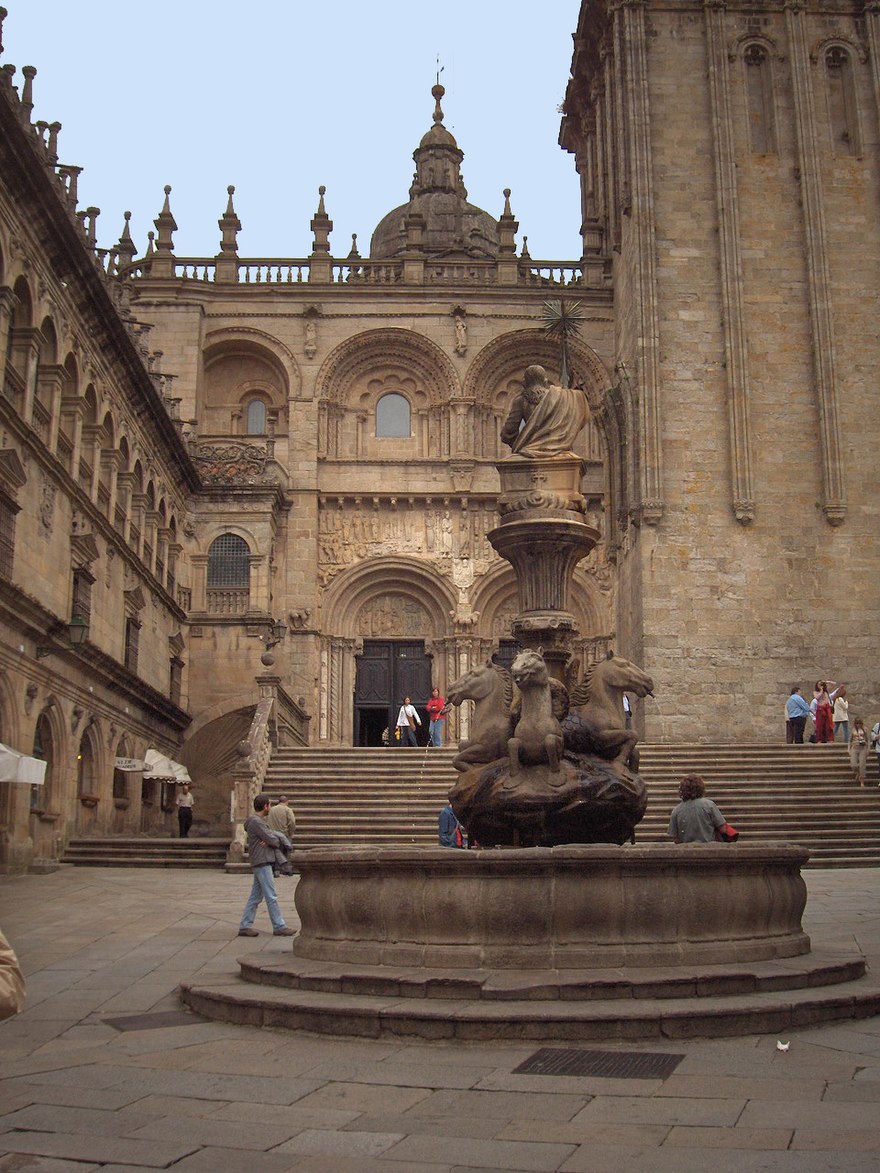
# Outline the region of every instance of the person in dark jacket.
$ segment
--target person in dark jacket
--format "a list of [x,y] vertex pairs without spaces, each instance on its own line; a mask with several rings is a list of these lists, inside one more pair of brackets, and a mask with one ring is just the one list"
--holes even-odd
[[438,835],[439,845],[445,847],[464,848],[464,839],[461,827],[451,805],[447,804],[440,813],[438,823]]
[[278,902],[274,878],[275,851],[282,845],[282,835],[271,830],[264,821],[270,807],[270,799],[268,795],[258,793],[253,802],[255,814],[247,819],[244,826],[248,839],[248,854],[253,874],[253,885],[242,916],[238,935],[250,937],[259,935],[253,925],[258,905],[265,900],[275,936],[294,936],[294,931],[286,925]]

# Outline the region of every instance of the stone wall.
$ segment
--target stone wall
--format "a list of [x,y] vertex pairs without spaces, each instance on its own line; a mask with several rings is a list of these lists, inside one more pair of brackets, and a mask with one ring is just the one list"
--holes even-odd
[[[609,84],[622,98],[610,115],[620,144],[603,162],[614,174],[620,202],[601,211],[610,253],[615,222],[622,222],[620,250],[613,257],[617,362],[629,369],[637,484],[644,499],[651,482],[652,444],[660,454],[661,508],[654,519],[635,501],[623,528],[642,522],[637,536],[621,536],[618,625],[622,652],[640,659],[657,683],[657,702],[645,705],[647,738],[654,740],[777,739],[782,735],[782,703],[794,683],[808,689],[820,674],[848,682],[852,713],[876,721],[880,681],[869,633],[878,622],[877,445],[880,438],[876,383],[880,344],[870,320],[880,280],[877,69],[867,50],[875,14],[863,25],[861,8],[785,11],[775,5],[705,11],[651,3],[639,14],[584,4],[563,133],[590,137],[589,112]],[[826,55],[837,46],[849,56],[858,152],[835,140]],[[763,66],[769,79],[761,116],[770,123],[772,149],[754,150],[755,105],[748,71]],[[642,60],[649,85],[640,99],[632,94],[633,63]],[[600,78],[595,44],[607,37],[609,78]],[[658,407],[654,430],[645,410],[653,395]],[[645,335],[653,307],[657,333]]]

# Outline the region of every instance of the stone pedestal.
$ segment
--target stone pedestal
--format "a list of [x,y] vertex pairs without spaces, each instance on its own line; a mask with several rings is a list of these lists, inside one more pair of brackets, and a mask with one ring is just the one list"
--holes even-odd
[[576,564],[590,553],[601,535],[584,520],[585,501],[579,490],[583,466],[580,458],[559,456],[542,459],[509,458],[497,465],[501,481],[499,505],[501,524],[486,536],[498,554],[512,565],[518,582],[520,611],[513,624],[513,635],[524,647],[541,650],[552,676],[564,681],[566,665],[576,630],[574,618],[569,609],[570,584]]

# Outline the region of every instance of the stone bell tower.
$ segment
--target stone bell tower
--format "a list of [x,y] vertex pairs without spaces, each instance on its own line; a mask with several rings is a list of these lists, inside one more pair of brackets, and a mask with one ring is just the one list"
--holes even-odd
[[[755,722],[755,712],[772,711],[791,690],[834,670],[867,715],[880,703],[877,657],[851,635],[880,621],[876,519],[880,342],[873,309],[880,284],[880,11],[870,2],[673,3],[583,0],[559,140],[574,156],[581,184],[584,269],[606,267],[613,288],[616,386],[605,407],[620,442],[613,462],[610,542],[620,574],[618,643],[658,680],[658,695],[677,695],[675,709],[647,713],[650,740],[699,736],[709,712],[725,714],[715,736],[773,737],[779,730]],[[749,697],[748,706],[730,706],[731,692]]]

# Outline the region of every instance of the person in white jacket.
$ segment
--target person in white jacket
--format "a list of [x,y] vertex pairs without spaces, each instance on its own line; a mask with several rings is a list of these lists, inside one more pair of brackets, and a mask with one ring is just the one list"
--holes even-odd
[[421,721],[418,713],[409,696],[405,696],[399,711],[396,726],[399,733],[399,742],[401,746],[407,745],[411,747],[416,747],[417,743],[415,731],[416,726],[421,726]]

